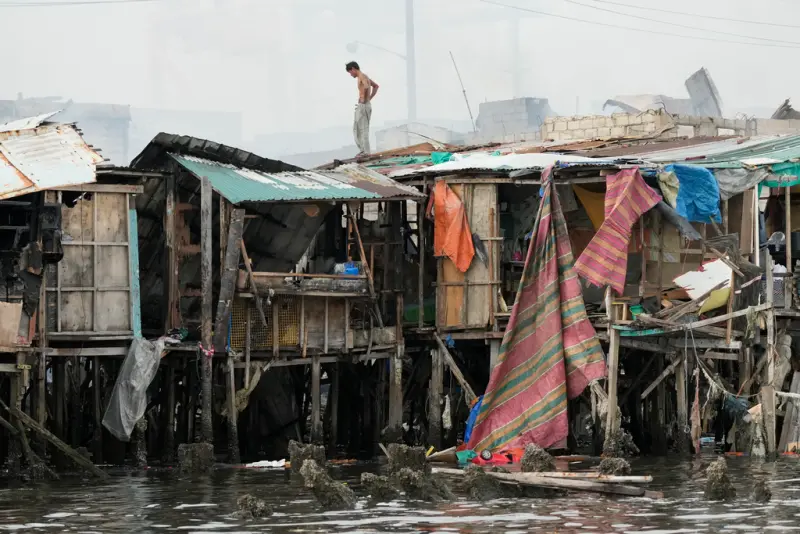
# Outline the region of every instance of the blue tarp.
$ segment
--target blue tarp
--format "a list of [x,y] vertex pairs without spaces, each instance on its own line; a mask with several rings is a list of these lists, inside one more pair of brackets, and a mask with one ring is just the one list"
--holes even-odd
[[483,396],[480,396],[472,408],[469,415],[466,426],[464,437],[464,443],[468,443],[476,420],[482,404]]
[[712,221],[721,222],[721,217],[719,205],[720,199],[719,186],[712,172],[704,167],[683,165],[669,165],[664,169],[668,172],[674,172],[679,182],[679,189],[676,209],[679,214],[691,222],[706,223]]

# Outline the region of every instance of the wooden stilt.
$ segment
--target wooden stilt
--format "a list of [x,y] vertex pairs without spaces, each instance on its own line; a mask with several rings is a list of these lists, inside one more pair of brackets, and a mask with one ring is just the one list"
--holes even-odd
[[437,348],[431,351],[431,374],[429,390],[429,398],[428,421],[429,422],[428,439],[429,443],[437,449],[441,449],[442,443],[442,404],[441,406],[443,383],[443,371],[444,373],[443,357],[441,353],[441,348]]
[[95,357],[92,361],[92,385],[95,425],[93,444],[94,448],[93,461],[99,464],[103,463],[103,437],[102,427],[103,409],[101,399],[102,394],[100,357]]
[[201,365],[202,394],[201,431],[202,440],[209,443],[213,443],[212,405],[212,366],[213,342],[212,337],[213,277],[212,260],[213,238],[212,229],[213,219],[212,202],[213,192],[210,181],[207,177],[202,178],[201,193],[201,280],[202,306],[201,311],[202,349],[199,353]]
[[329,369],[331,379],[329,393],[330,413],[330,423],[329,446],[329,450],[333,451],[338,444],[339,405],[340,385],[340,366],[338,362],[334,362]]
[[175,407],[176,400],[175,367],[173,362],[167,362],[166,375],[166,380],[167,396],[164,408],[165,413],[164,424],[165,428],[164,433],[163,456],[164,462],[169,464],[175,461]]
[[311,386],[312,392],[311,397],[311,426],[311,441],[315,444],[324,444],[323,430],[321,418],[321,396],[320,391],[321,369],[319,355],[315,353],[312,357],[312,365]]
[[241,463],[238,430],[238,420],[239,412],[236,403],[235,371],[232,357],[229,352],[227,360],[227,376],[228,380],[227,397],[228,408],[227,421],[227,425],[229,452],[229,463],[236,465]]
[[685,351],[683,356],[678,363],[675,368],[676,389],[677,407],[676,411],[678,448],[680,452],[688,452],[689,448],[689,437],[685,430],[688,424],[688,407],[687,384],[687,365],[688,351]]
[[608,331],[609,345],[607,368],[608,377],[607,386],[608,401],[605,437],[607,445],[609,440],[616,436],[619,430],[618,401],[617,391],[618,379],[619,355],[619,332],[612,327],[617,318],[612,299],[612,290],[609,286],[606,290],[605,302],[607,314],[609,321],[609,327]]
[[[54,434],[62,438],[65,437],[64,430],[65,413],[64,406],[66,398],[66,359],[56,358],[52,360],[54,389],[53,399],[54,405],[53,417],[54,419],[53,424]],[[64,459],[57,455],[57,463],[59,467],[65,467]]]
[[403,400],[403,387],[402,383],[403,359],[405,348],[403,337],[403,315],[404,305],[403,294],[399,292],[396,295],[396,351],[390,362],[389,383],[389,401],[388,430],[385,438],[386,442],[400,442],[402,438]]

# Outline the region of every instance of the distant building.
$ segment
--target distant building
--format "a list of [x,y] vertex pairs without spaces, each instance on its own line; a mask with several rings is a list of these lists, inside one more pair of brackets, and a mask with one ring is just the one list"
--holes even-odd
[[494,101],[480,103],[477,121],[478,135],[478,140],[489,141],[513,141],[518,139],[521,134],[531,133],[531,135],[537,135],[541,126],[547,118],[557,116],[549,105],[548,99],[527,97],[508,100]]
[[397,148],[401,148],[425,142],[432,141],[448,144],[464,144],[464,134],[445,128],[419,122],[413,122],[375,131],[376,144],[372,148],[372,152],[380,152]]

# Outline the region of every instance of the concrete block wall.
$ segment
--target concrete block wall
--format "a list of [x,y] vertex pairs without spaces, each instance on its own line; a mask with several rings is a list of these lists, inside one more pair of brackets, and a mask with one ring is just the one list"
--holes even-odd
[[599,115],[547,118],[541,128],[541,138],[545,140],[559,141],[629,137],[653,136],[659,133],[659,137],[669,137],[669,132],[662,132],[672,124],[670,115],[662,111],[649,111],[637,114],[617,113],[610,116]]
[[523,134],[529,135],[533,132],[538,132],[541,125],[548,116],[554,115],[550,107],[547,99],[533,98],[518,98],[509,100],[484,102],[479,105],[479,113],[477,121],[478,129],[483,139],[503,140],[508,136]]

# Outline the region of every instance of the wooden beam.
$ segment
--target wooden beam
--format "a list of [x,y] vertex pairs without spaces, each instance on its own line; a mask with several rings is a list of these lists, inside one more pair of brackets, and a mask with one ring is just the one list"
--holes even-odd
[[[227,362],[227,393],[226,397],[227,403],[227,424],[229,457],[229,463],[236,465],[241,463],[240,451],[238,435],[238,420],[239,412],[236,401],[235,371],[234,367],[232,354],[228,353]],[[235,240],[231,243],[229,240],[229,251],[231,246],[238,251],[237,241]]]
[[106,184],[92,183],[94,184],[89,184],[66,186],[55,188],[53,189],[57,191],[83,192],[100,193],[116,193],[139,194],[144,194],[144,186],[140,185],[112,184]]
[[70,447],[35,421],[22,411],[14,407],[10,408],[0,400],[0,405],[21,422],[26,427],[40,435],[79,466],[96,477],[103,479],[109,478],[107,473],[96,467],[92,462]]
[[683,359],[683,356],[679,356],[668,366],[664,370],[656,379],[656,380],[649,385],[640,396],[641,400],[643,400],[666,378],[671,374]]
[[228,224],[228,230],[226,251],[224,261],[224,268],[221,275],[219,297],[216,314],[214,344],[216,351],[224,351],[227,344],[227,339],[229,331],[229,325],[230,313],[234,296],[240,255],[240,249],[239,244],[242,239],[244,218],[244,209],[234,209],[231,214],[230,220]]
[[250,286],[251,286],[251,293],[255,301],[256,306],[262,321],[263,326],[267,329],[268,325],[263,308],[263,303],[256,286],[254,275],[251,264],[243,239],[240,242],[241,251],[245,266],[248,273]]
[[774,455],[776,451],[776,411],[775,390],[770,384],[762,387],[760,394],[761,398],[763,422],[766,435],[766,451],[767,455]]
[[213,192],[210,181],[207,177],[203,177],[201,185],[201,285],[202,294],[201,315],[201,334],[202,346],[199,355],[201,362],[202,399],[201,412],[201,432],[202,440],[208,443],[213,443],[212,405],[212,361],[211,356],[213,349],[212,329],[213,283],[213,235],[212,231],[213,217],[213,210],[212,206]]
[[474,391],[459,368],[455,360],[438,334],[434,333],[434,337],[438,344],[445,362],[453,375],[461,386],[465,393],[465,399],[468,405],[477,397]]
[[[558,478],[543,476],[537,473],[497,473],[485,470],[486,474],[497,479],[501,482],[524,486],[542,487],[564,489],[573,491],[586,492],[655,498],[663,498],[663,493],[646,490],[642,487],[626,486],[621,484],[568,478]],[[463,478],[465,471],[458,469],[433,467],[433,473]]]

